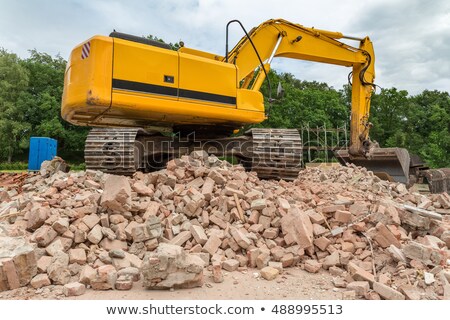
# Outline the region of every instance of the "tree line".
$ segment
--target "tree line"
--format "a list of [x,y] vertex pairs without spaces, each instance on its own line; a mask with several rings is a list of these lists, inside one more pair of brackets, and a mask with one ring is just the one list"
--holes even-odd
[[76,127],[62,120],[60,113],[64,76],[67,61],[60,56],[53,57],[45,53],[41,53],[34,50],[30,51],[30,58],[22,59],[15,54],[0,48],[0,161],[26,161],[28,155],[29,141],[30,136],[52,137],[58,141],[58,153],[76,162],[82,161],[82,152],[88,129],[81,127]]
[[[419,94],[411,95],[405,90],[400,90],[396,88],[383,88],[374,93],[371,100],[370,120],[373,124],[370,134],[371,139],[377,141],[381,147],[396,147],[405,148],[411,153],[419,155],[429,166],[435,168],[450,167],[450,96],[448,92],[425,90]],[[302,128],[306,126],[313,127],[341,128],[345,126],[349,128],[351,97],[351,86],[345,85],[342,89],[337,90],[324,83],[304,81],[298,80],[290,73],[278,73],[273,71],[268,74],[273,86],[280,82],[284,90],[284,97],[272,103],[269,119],[260,125],[266,127]],[[262,90],[267,97],[267,86],[263,86]]]
[[[30,58],[22,59],[15,54],[0,48],[0,162],[22,161],[27,159],[30,136],[50,137],[58,140],[58,153],[69,162],[82,162],[85,139],[89,129],[72,125],[61,119],[60,112],[64,75],[67,62],[60,56],[53,57],[35,50],[30,51]],[[450,167],[450,97],[448,92],[426,90],[416,95],[409,95],[407,91],[394,88],[380,89],[372,96],[370,120],[374,125],[371,131],[371,139],[379,142],[382,147],[402,147],[419,156],[432,167]],[[274,102],[270,107],[270,118],[260,125],[266,127],[295,128],[299,129],[307,124],[311,127],[324,125],[330,128],[341,127],[345,124],[349,125],[351,97],[349,85],[337,90],[324,83],[297,80],[292,74],[272,71],[268,74],[273,86],[279,81],[284,89],[284,97]],[[263,94],[268,97],[267,86],[263,86]]]

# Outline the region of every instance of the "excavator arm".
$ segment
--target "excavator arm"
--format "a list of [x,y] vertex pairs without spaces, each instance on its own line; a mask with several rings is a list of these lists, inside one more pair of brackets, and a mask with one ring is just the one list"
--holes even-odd
[[[339,32],[328,31],[309,28],[280,19],[275,20],[269,20],[252,29],[247,36],[242,38],[237,44],[223,59],[238,66],[238,80],[243,89],[259,90],[265,78],[265,74],[269,71],[273,57],[280,57],[339,65],[352,68],[352,92],[351,123],[350,127],[351,135],[349,153],[354,156],[370,157],[370,153],[375,144],[370,141],[369,137],[370,121],[369,123],[370,101],[373,90],[373,82],[375,78],[374,64],[375,60],[373,46],[369,38],[358,38],[346,36]],[[359,40],[359,47],[353,47],[337,40],[344,39]],[[262,68],[259,61],[263,62],[266,73]]]
[[[340,150],[335,153],[341,163],[354,163],[365,167],[381,177],[386,179],[409,183],[410,167],[411,163],[409,153],[406,149],[396,148],[379,148],[378,143],[370,141],[369,132],[372,125],[369,120],[371,96],[374,90],[375,70],[374,66],[375,60],[374,49],[369,37],[360,38],[344,35],[338,32],[309,28],[280,19],[267,21],[254,28],[244,37],[237,44],[224,58],[224,61],[235,64],[238,68],[238,79],[243,89],[259,90],[269,70],[273,57],[280,57],[324,63],[343,66],[352,68],[352,88],[350,138],[350,144],[348,150]],[[355,40],[359,42],[359,47],[354,47],[337,40],[339,39]]]

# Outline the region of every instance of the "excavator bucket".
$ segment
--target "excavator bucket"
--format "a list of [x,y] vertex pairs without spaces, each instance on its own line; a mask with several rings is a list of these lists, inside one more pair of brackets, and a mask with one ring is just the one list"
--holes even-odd
[[431,193],[437,193],[450,192],[450,168],[443,168],[439,169],[431,169],[424,171],[423,175],[426,183],[428,183]]
[[347,150],[339,150],[334,153],[341,164],[351,163],[366,168],[382,179],[391,181],[400,182],[409,185],[410,154],[405,148],[376,148],[372,150],[370,158],[366,158],[362,156],[356,157],[349,154]]

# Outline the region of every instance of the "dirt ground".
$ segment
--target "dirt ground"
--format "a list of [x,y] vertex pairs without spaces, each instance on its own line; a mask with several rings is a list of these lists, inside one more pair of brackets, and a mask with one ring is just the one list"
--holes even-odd
[[143,288],[141,282],[135,283],[132,290],[128,291],[107,291],[103,292],[88,290],[84,295],[74,298],[78,300],[89,299],[89,300],[98,299],[108,299],[152,300],[192,299],[199,300],[228,300],[235,299],[239,300],[252,299],[331,299],[341,299],[343,293],[333,291],[334,287],[331,282],[332,278],[329,274],[311,274],[297,268],[290,268],[276,279],[272,281],[268,281],[262,278],[256,279],[253,274],[259,271],[250,269],[244,273],[238,272],[227,273],[224,278],[224,283],[214,283],[209,276],[209,272],[205,270],[205,283],[202,288],[186,289],[182,289],[170,291],[164,290],[147,290]]
[[224,273],[224,283],[214,283],[210,277],[210,272],[205,270],[205,283],[202,288],[166,290],[147,290],[142,287],[142,281],[136,282],[130,291],[111,290],[107,291],[95,291],[91,289],[87,289],[85,294],[77,297],[65,298],[62,294],[62,286],[52,286],[36,290],[24,288],[0,293],[0,299],[62,299],[85,300],[200,300],[258,300],[271,299],[276,300],[280,299],[293,300],[331,300],[342,299],[342,289],[334,288],[331,276],[325,272],[312,274],[298,268],[288,268],[277,279],[270,281],[260,278],[255,278],[254,273],[258,274],[258,270],[252,269],[242,272]]

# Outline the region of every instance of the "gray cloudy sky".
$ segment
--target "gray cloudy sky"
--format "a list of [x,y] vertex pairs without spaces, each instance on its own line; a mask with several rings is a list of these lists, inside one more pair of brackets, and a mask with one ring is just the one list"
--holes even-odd
[[[296,0],[178,0],[35,0],[0,0],[0,46],[27,58],[29,48],[55,55],[59,53],[66,59],[75,45],[96,34],[106,35],[113,30],[139,35],[151,34],[172,42],[183,40],[187,46],[224,55],[225,45],[225,24],[232,19],[240,19],[248,30],[269,18],[281,18],[310,27],[339,31],[345,34],[359,36],[369,35],[374,43],[376,58],[377,83],[381,86],[408,90],[410,94],[420,93],[423,89],[450,91],[450,0],[427,1],[419,0]],[[293,73],[298,79],[323,81],[339,89],[346,83],[349,68],[283,59],[279,59],[271,65],[275,70]],[[231,44],[235,44],[242,35],[239,28],[231,28]]]

